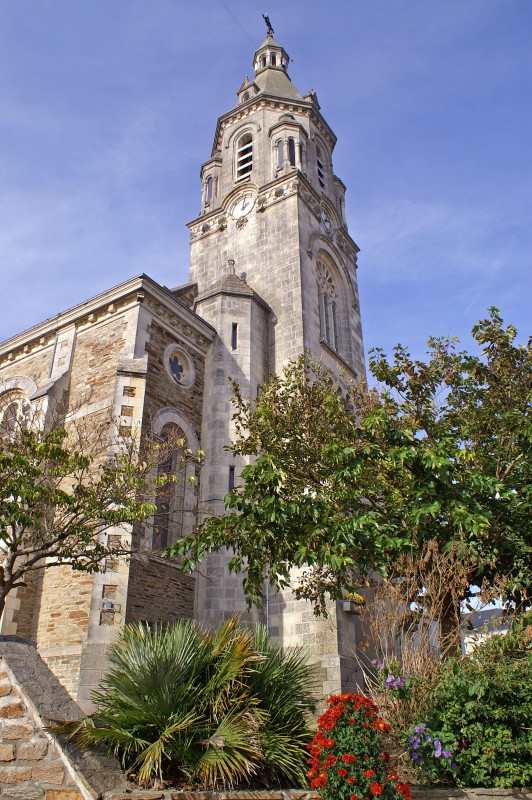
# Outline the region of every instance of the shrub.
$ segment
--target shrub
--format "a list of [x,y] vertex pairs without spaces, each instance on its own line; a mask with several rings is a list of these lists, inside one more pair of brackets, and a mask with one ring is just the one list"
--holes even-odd
[[432,780],[443,780],[461,786],[506,787],[531,785],[532,778],[532,644],[529,629],[516,629],[505,635],[493,636],[477,646],[471,655],[451,659],[444,665],[441,678],[434,690],[423,719],[410,733],[407,742],[411,756],[426,777]]
[[177,785],[189,788],[216,788],[247,783],[255,785],[301,785],[305,779],[306,748],[312,736],[309,726],[313,704],[314,673],[300,650],[284,651],[270,641],[261,627],[255,633],[242,629],[233,618],[215,632],[204,630],[193,621],[181,621],[169,626],[127,625],[119,639],[108,651],[111,669],[93,696],[97,712],[69,729],[71,738],[83,745],[102,744],[117,756],[128,773],[143,786]]
[[330,697],[329,707],[318,720],[318,730],[309,748],[311,756],[309,774],[311,788],[316,789],[323,800],[372,800],[377,797],[387,800],[410,800],[410,788],[397,780],[397,775],[390,766],[388,754],[383,751],[383,736],[390,728],[379,715],[377,706],[368,698],[357,693]]

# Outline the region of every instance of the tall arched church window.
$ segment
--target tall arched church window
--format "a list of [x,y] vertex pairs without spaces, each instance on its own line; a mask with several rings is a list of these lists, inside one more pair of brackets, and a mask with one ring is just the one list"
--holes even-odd
[[207,177],[206,188],[206,201],[205,199],[206,204],[210,204],[212,200],[213,192],[213,180],[212,176]]
[[332,272],[328,265],[324,260],[320,259],[317,263],[318,294],[319,302],[320,330],[321,336],[332,349],[339,353],[342,347],[340,325],[340,318],[339,297],[337,287]]
[[157,472],[160,479],[166,478],[167,482],[161,489],[156,502],[156,512],[154,521],[153,542],[153,549],[160,550],[173,543],[182,536],[186,509],[185,505],[186,491],[186,463],[184,457],[184,450],[186,443],[183,431],[177,425],[169,424],[164,426],[160,434],[163,444],[167,443],[168,449],[165,460],[159,464]]
[[27,428],[30,424],[31,412],[31,405],[28,398],[24,392],[19,390],[13,390],[4,393],[0,398],[0,434],[9,437],[15,435],[19,430]]
[[323,189],[325,186],[324,163],[324,157],[321,150],[317,145],[316,149],[317,165],[317,171],[319,184]]
[[289,138],[288,142],[289,162],[291,166],[296,166],[296,156],[295,143],[293,138]]
[[242,136],[238,142],[237,151],[236,178],[236,182],[246,179],[251,173],[253,165],[253,142],[251,133],[247,133]]
[[283,142],[281,138],[277,143],[276,145],[277,161],[277,168],[282,168],[283,166],[284,155],[283,150]]

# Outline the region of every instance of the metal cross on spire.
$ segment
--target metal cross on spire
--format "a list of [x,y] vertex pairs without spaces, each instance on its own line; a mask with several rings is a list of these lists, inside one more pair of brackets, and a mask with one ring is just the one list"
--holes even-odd
[[273,37],[274,33],[274,31],[269,18],[268,14],[266,13],[267,14],[262,14],[264,20],[267,27],[267,35],[268,35]]

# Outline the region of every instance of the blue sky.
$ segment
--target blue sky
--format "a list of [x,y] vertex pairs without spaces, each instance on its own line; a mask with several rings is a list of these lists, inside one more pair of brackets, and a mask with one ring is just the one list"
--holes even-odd
[[4,295],[0,315],[0,340],[143,271],[170,287],[186,281],[188,273],[188,234],[184,224],[199,213],[199,168],[210,152],[217,117],[231,108],[244,75],[252,75],[251,59],[265,32],[261,12],[268,11],[277,37],[293,58],[289,73],[298,90],[316,89],[324,115],[338,137],[334,169],[347,186],[348,229],[359,246],[359,281],[366,347],[390,348],[399,341],[421,356],[428,334],[456,334],[468,346],[468,331],[490,305],[499,305],[505,318],[518,326],[522,341],[530,334],[532,235],[532,0],[313,0],[206,0],[200,3],[169,0],[0,0],[0,273]]

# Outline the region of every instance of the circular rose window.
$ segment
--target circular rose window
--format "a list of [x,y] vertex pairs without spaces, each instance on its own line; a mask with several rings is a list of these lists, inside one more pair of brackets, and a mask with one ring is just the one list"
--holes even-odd
[[194,366],[190,357],[183,348],[172,345],[167,348],[165,355],[165,362],[167,370],[175,383],[179,386],[185,388],[192,385],[195,377]]

